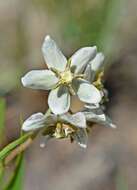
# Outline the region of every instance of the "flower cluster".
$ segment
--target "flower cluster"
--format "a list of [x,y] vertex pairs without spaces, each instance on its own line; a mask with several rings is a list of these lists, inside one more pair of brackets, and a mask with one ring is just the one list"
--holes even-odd
[[[103,103],[107,98],[107,94],[102,83],[102,79],[104,68],[104,55],[101,53],[97,53],[97,49],[96,46],[90,47],[84,47],[75,52],[68,60],[66,58],[60,50],[53,39],[50,38],[50,36],[46,36],[42,48],[43,55],[48,68],[44,70],[34,70],[29,72],[21,79],[23,86],[34,89],[50,90],[48,98],[49,111],[45,115],[42,113],[36,113],[31,116],[23,123],[22,130],[26,131],[35,130],[41,130],[44,136],[59,138],[70,138],[71,142],[77,141],[80,146],[85,147],[87,146],[87,142],[88,132],[93,123],[97,123],[111,127],[115,128],[115,126],[112,122],[109,117],[104,114],[103,109]],[[71,101],[74,96],[84,103],[84,107],[76,113],[72,113],[70,108],[71,104]]]

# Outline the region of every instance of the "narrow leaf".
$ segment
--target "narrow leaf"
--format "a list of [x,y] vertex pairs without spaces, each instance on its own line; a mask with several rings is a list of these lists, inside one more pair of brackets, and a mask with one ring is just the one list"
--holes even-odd
[[5,100],[1,98],[0,99],[0,146],[4,138],[4,131],[5,117]]
[[[4,127],[5,123],[5,106],[6,108],[5,104],[5,100],[2,98],[0,98],[0,147],[3,141],[5,136],[4,131],[4,129],[5,125]],[[2,162],[0,162],[0,184],[2,184],[4,173],[4,167]]]

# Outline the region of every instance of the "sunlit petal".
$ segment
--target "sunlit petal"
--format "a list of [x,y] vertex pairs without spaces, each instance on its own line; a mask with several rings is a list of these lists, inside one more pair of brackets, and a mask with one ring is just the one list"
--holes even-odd
[[99,91],[96,87],[91,84],[90,85],[87,81],[80,79],[75,79],[73,82],[73,87],[80,100],[87,103],[96,104],[100,102],[101,100],[101,95]]
[[44,114],[40,113],[36,113],[32,115],[23,123],[22,128],[22,130],[26,131],[35,130],[39,128],[41,128],[45,126],[45,119]]
[[46,36],[42,47],[42,51],[44,56],[44,58],[48,67],[48,68],[52,68],[51,67],[56,69],[60,71],[64,71],[65,68],[67,63],[67,59],[66,58],[60,50],[54,40],[53,39],[52,40],[50,36]]
[[23,85],[23,86],[34,89],[37,89],[48,90],[54,87],[57,83],[59,79],[58,79],[52,71],[48,70],[35,70],[28,72],[24,77],[23,76],[21,80]]
[[74,53],[70,59],[71,61],[71,70],[76,73],[81,73],[85,70],[84,69],[90,60],[94,58],[96,54],[96,46],[92,46],[94,47],[85,47],[80,49]]
[[48,103],[51,110],[54,114],[61,114],[65,113],[69,110],[70,104],[70,95],[67,87],[63,86],[61,86],[51,91],[48,98]]
[[60,118],[61,120],[77,127],[82,128],[86,128],[86,120],[85,116],[82,112],[78,112],[78,113],[72,115],[68,113],[68,114],[61,115]]
[[87,121],[98,123],[102,125],[108,126],[109,127],[116,128],[116,125],[112,123],[112,120],[107,116],[106,115],[99,106],[98,108],[94,108],[92,109],[90,108],[85,111],[84,112],[85,116]]

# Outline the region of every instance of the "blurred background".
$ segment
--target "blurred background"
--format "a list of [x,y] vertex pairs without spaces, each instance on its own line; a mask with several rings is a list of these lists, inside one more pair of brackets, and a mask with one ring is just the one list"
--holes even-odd
[[[105,85],[109,92],[110,101],[107,105],[107,112],[117,126],[117,130],[106,128],[103,126],[96,126],[89,137],[88,148],[84,150],[80,148],[75,144],[71,144],[66,140],[59,141],[55,140],[51,140],[45,148],[41,149],[39,146],[43,139],[37,139],[33,145],[27,151],[25,157],[25,167],[24,190],[40,190],[44,189],[49,190],[127,190],[137,190],[137,88],[137,0],[51,0],[1,0],[0,5],[0,101],[6,100],[6,110],[5,114],[6,120],[5,137],[3,142],[0,135],[1,147],[15,139],[19,136],[20,126],[20,115],[25,118],[35,112],[46,111],[47,105],[47,93],[42,91],[35,91],[23,88],[21,84],[20,79],[28,70],[46,68],[42,55],[41,48],[45,35],[50,34],[54,39],[67,57],[82,46],[97,45],[99,51],[105,52],[107,68],[105,74]],[[0,115],[2,124],[2,105]]]

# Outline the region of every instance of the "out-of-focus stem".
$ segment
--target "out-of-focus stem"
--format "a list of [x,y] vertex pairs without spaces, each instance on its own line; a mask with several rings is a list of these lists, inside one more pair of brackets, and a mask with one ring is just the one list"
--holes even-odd
[[32,138],[28,138],[25,142],[20,145],[12,151],[11,151],[7,157],[5,158],[4,163],[5,166],[9,164],[15,157],[21,153],[32,144],[33,140]]
[[[9,144],[4,148],[0,151],[0,161],[1,161],[6,165],[12,160],[19,154],[24,151],[24,150],[30,146],[33,141],[39,133],[40,130],[36,130],[38,131],[33,131],[23,134],[21,137]],[[50,109],[48,109],[45,114],[46,118],[51,112]]]
[[11,151],[19,145],[26,141],[26,139],[27,139],[35,134],[33,133],[35,132],[31,132],[27,133],[23,135],[18,139],[9,144],[0,151],[0,161],[1,161],[7,156],[10,151]]

